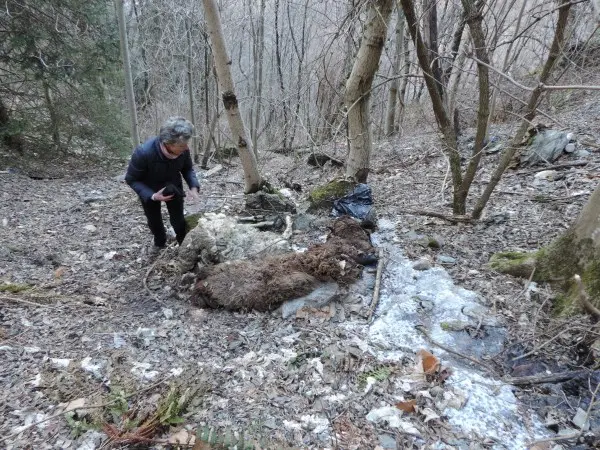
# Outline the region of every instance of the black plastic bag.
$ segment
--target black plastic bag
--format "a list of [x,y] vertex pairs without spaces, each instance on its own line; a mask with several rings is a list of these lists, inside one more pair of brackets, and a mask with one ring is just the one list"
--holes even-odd
[[359,184],[349,194],[334,201],[333,206],[333,215],[337,217],[344,215],[348,215],[368,223],[374,222],[375,213],[373,205],[373,200],[370,187],[366,184]]
[[168,183],[165,187],[162,193],[162,195],[166,196],[173,195],[175,199],[176,198],[181,198],[185,197],[185,194],[182,189],[175,185],[170,183]]

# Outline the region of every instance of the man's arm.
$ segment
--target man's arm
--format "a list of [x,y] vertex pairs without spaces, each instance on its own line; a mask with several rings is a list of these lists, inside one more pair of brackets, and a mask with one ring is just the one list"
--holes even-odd
[[133,189],[144,202],[151,201],[154,193],[152,189],[140,180],[144,179],[148,169],[148,163],[147,158],[143,153],[140,146],[134,152],[129,163],[125,178],[125,180],[129,186]]
[[198,191],[200,185],[193,167],[191,156],[189,151],[187,151],[182,155],[184,158],[184,164],[181,172],[190,190],[194,188]]

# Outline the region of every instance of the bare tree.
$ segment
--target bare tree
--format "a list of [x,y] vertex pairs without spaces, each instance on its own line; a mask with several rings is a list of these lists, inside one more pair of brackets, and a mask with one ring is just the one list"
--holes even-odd
[[380,58],[387,35],[387,27],[392,8],[392,0],[375,0],[369,3],[361,44],[351,73],[346,85],[345,101],[348,118],[348,136],[350,144],[349,154],[346,163],[346,176],[354,178],[357,182],[366,182],[368,175],[372,142],[369,109],[372,82],[379,65]]
[[396,107],[398,96],[398,78],[403,61],[404,51],[404,15],[401,8],[398,4],[397,9],[397,18],[395,34],[395,49],[392,73],[393,80],[390,82],[386,116],[385,134],[389,136],[395,133],[396,129]]
[[515,154],[532,120],[535,116],[538,105],[544,92],[544,85],[548,80],[564,46],[565,31],[567,24],[570,10],[572,3],[568,0],[560,0],[560,4],[555,33],[549,53],[539,78],[538,85],[531,93],[522,122],[508,147],[504,152],[499,163],[483,193],[477,202],[472,214],[473,218],[479,218],[495,187],[500,180]]
[[223,104],[226,110],[230,129],[236,143],[244,171],[245,185],[245,193],[251,193],[256,192],[261,188],[263,181],[258,170],[257,162],[252,147],[252,142],[248,137],[240,112],[230,69],[230,62],[221,25],[221,22],[216,0],[203,0],[207,30],[212,44],[215,66],[219,83],[222,93]]
[[115,0],[115,4],[116,8],[119,27],[120,43],[123,62],[123,66],[125,78],[126,94],[128,109],[130,114],[131,130],[131,137],[134,146],[137,146],[140,142],[140,138],[138,128],[138,123],[136,106],[133,85],[129,50],[124,10],[123,4],[124,0]]

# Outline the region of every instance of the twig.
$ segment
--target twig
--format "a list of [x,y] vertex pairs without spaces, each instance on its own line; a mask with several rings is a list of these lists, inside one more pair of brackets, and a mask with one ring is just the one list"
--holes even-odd
[[438,218],[448,221],[452,223],[472,223],[476,220],[468,216],[461,215],[451,216],[444,215],[444,214],[431,211],[421,210],[417,210],[413,211],[403,211],[404,213],[414,215],[419,215]]
[[477,359],[467,355],[463,354],[444,345],[432,339],[428,332],[424,328],[421,324],[414,327],[423,334],[424,334],[429,341],[434,345],[450,353],[460,357],[468,360],[480,366],[490,373],[495,375],[495,371],[490,367],[481,361]]
[[383,270],[384,260],[384,254],[383,249],[380,249],[375,281],[374,291],[370,308],[368,315],[368,321],[371,321],[374,312],[377,307],[379,300],[380,294],[381,278]]
[[1,297],[0,295],[0,300],[11,301],[11,302],[27,304],[28,305],[47,308],[57,308],[54,306],[33,302],[9,296],[6,296],[2,295]]
[[577,371],[572,371],[540,376],[536,375],[532,376],[516,377],[504,377],[502,380],[509,384],[517,386],[522,385],[527,385],[562,382],[566,381],[583,374],[589,371],[585,370],[579,370]]
[[530,351],[524,354],[519,356],[512,359],[513,362],[516,361],[520,360],[531,355],[536,352],[540,350],[548,344],[550,343],[559,337],[564,333],[568,331],[569,330],[564,330],[559,333],[551,338],[547,340],[538,346],[535,347]]
[[160,381],[126,396],[101,404],[85,406],[75,407],[60,412],[47,417],[39,421],[29,424],[19,431],[15,433],[0,438],[0,443],[3,443],[40,424],[74,411],[82,409],[97,409],[109,406],[123,399],[127,399],[147,391],[161,384],[169,378],[167,376]]
[[529,174],[543,171],[547,170],[551,170],[564,168],[579,167],[588,165],[588,161],[572,161],[574,162],[566,163],[556,164],[538,168],[520,171],[514,174],[520,175]]
[[528,448],[532,448],[537,444],[545,443],[550,442],[556,442],[568,440],[575,439],[580,437],[580,432],[575,432],[577,433],[573,433],[565,435],[541,439],[530,442],[527,446]]

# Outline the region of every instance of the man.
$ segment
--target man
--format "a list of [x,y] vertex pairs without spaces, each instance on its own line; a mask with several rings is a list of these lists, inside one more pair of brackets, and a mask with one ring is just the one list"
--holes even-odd
[[182,180],[182,175],[190,190],[190,196],[194,199],[198,199],[199,183],[194,170],[188,146],[188,142],[192,136],[193,126],[189,121],[181,117],[172,117],[167,120],[160,129],[159,135],[149,140],[135,148],[128,166],[125,180],[140,197],[149,228],[154,237],[154,250],[150,253],[155,253],[166,245],[166,233],[161,214],[161,202],[165,202],[167,207],[171,224],[176,234],[177,242],[181,244],[186,234],[186,227],[184,217],[184,204]]

